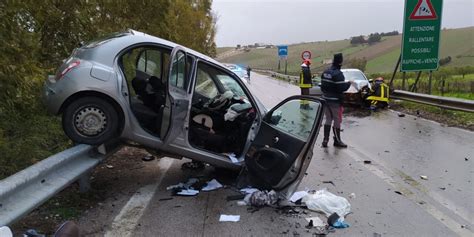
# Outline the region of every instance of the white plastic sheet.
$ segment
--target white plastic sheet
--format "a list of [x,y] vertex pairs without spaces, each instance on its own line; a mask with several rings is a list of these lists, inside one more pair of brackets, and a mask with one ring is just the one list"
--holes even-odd
[[318,191],[314,194],[309,194],[302,198],[302,202],[306,204],[307,208],[311,210],[323,212],[326,216],[330,216],[333,213],[337,213],[340,217],[341,221],[344,220],[344,216],[348,214],[350,211],[351,206],[347,199],[343,197],[338,196],[331,193],[325,189],[323,189]]
[[223,185],[219,183],[216,179],[212,179],[212,180],[208,182],[206,186],[201,189],[201,191],[210,191],[218,189],[223,187]]

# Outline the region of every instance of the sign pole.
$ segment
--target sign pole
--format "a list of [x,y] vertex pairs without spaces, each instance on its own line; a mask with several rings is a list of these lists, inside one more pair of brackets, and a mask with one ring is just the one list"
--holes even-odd
[[278,70],[277,70],[279,73],[280,69],[280,62],[281,60],[279,58],[278,63]]
[[287,62],[288,62],[287,58],[285,58],[285,75],[287,75]]
[[417,75],[417,77],[412,87],[412,90],[410,91],[415,92],[417,91],[417,84],[420,78],[422,71],[419,71]]
[[402,77],[402,90],[406,90],[406,83],[405,85],[406,81],[406,72],[403,72]]
[[432,71],[430,71],[429,74],[429,84],[428,88],[429,86],[428,90],[428,94],[431,94],[432,92]]
[[393,72],[392,77],[389,84],[389,87],[393,87],[393,81],[395,77],[397,71],[401,61],[401,54],[398,59],[397,63]]

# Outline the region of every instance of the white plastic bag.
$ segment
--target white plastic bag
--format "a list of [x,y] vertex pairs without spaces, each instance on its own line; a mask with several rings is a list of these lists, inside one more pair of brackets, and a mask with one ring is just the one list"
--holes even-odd
[[307,208],[311,210],[323,212],[328,217],[333,213],[337,213],[341,218],[341,220],[344,220],[344,216],[350,212],[350,204],[346,198],[335,195],[324,189],[318,191],[314,194],[309,194],[303,197],[302,202],[306,204]]

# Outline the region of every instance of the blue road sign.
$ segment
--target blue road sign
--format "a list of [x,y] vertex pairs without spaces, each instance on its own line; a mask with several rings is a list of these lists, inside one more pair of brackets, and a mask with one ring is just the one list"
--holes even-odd
[[279,45],[278,47],[277,45],[278,51],[278,56],[281,57],[286,57],[288,54],[288,46],[286,45]]

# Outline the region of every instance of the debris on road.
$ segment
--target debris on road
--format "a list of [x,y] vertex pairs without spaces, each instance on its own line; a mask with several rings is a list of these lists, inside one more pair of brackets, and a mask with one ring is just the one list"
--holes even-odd
[[195,178],[191,178],[185,183],[179,183],[175,185],[168,186],[166,189],[166,190],[181,189],[188,189],[193,185],[198,182],[199,182],[199,179]]
[[252,206],[256,206],[258,207],[268,205],[274,205],[278,200],[277,194],[276,192],[272,190],[273,191],[257,191],[250,194],[249,202]]
[[195,160],[188,162],[182,164],[181,169],[184,170],[200,170],[205,168],[205,167],[204,163],[199,161],[193,161]]
[[308,218],[304,218],[310,223],[306,226],[306,228],[319,227],[324,227],[325,225],[325,223],[318,217],[312,217]]
[[393,191],[396,193],[400,195],[405,195],[400,191]]
[[353,199],[356,198],[356,194],[355,193],[351,193],[349,196],[349,198]]
[[149,162],[147,161],[151,161],[155,159],[155,156],[154,156],[150,154],[147,155],[142,158],[142,161]]
[[212,179],[212,180],[208,182],[206,186],[201,189],[201,191],[211,191],[216,190],[223,187],[223,185],[219,183],[216,179]]
[[405,114],[401,113],[398,113],[398,117],[405,117]]
[[336,186],[334,182],[332,181],[323,181],[323,183],[328,184],[333,184],[331,185]]
[[383,212],[380,211],[376,211],[376,214],[381,214]]
[[343,197],[338,196],[331,193],[325,189],[323,189],[318,191],[314,194],[309,194],[303,198],[302,202],[306,204],[307,208],[314,211],[319,211],[325,213],[329,217],[332,213],[337,213],[343,221],[345,215],[347,215],[350,211],[351,206],[347,199]]
[[251,194],[257,191],[259,191],[258,189],[254,188],[244,188],[239,190],[241,191],[240,192],[247,194]]
[[240,215],[229,215],[221,214],[219,220],[219,222],[236,222],[240,221]]
[[176,191],[176,195],[183,196],[196,196],[199,192],[198,190],[188,189],[183,189],[181,190],[177,192]]
[[369,160],[364,160],[364,164],[370,164],[373,163]]
[[443,191],[447,189],[444,187],[440,187],[439,189],[443,190]]
[[327,221],[328,225],[337,228],[346,228],[351,226],[343,220],[345,219],[341,216],[340,216],[335,212],[329,216]]
[[301,199],[305,196],[309,194],[308,193],[307,191],[300,191],[293,193],[294,194],[290,197],[289,201],[294,203]]
[[464,160],[467,161],[470,159],[466,157],[465,156]]
[[381,237],[383,236],[379,233],[374,232],[373,235],[373,237]]
[[424,175],[420,175],[420,178],[424,180],[428,180],[428,177]]
[[108,164],[104,165],[107,167],[105,168],[112,169],[114,168],[114,166]]

